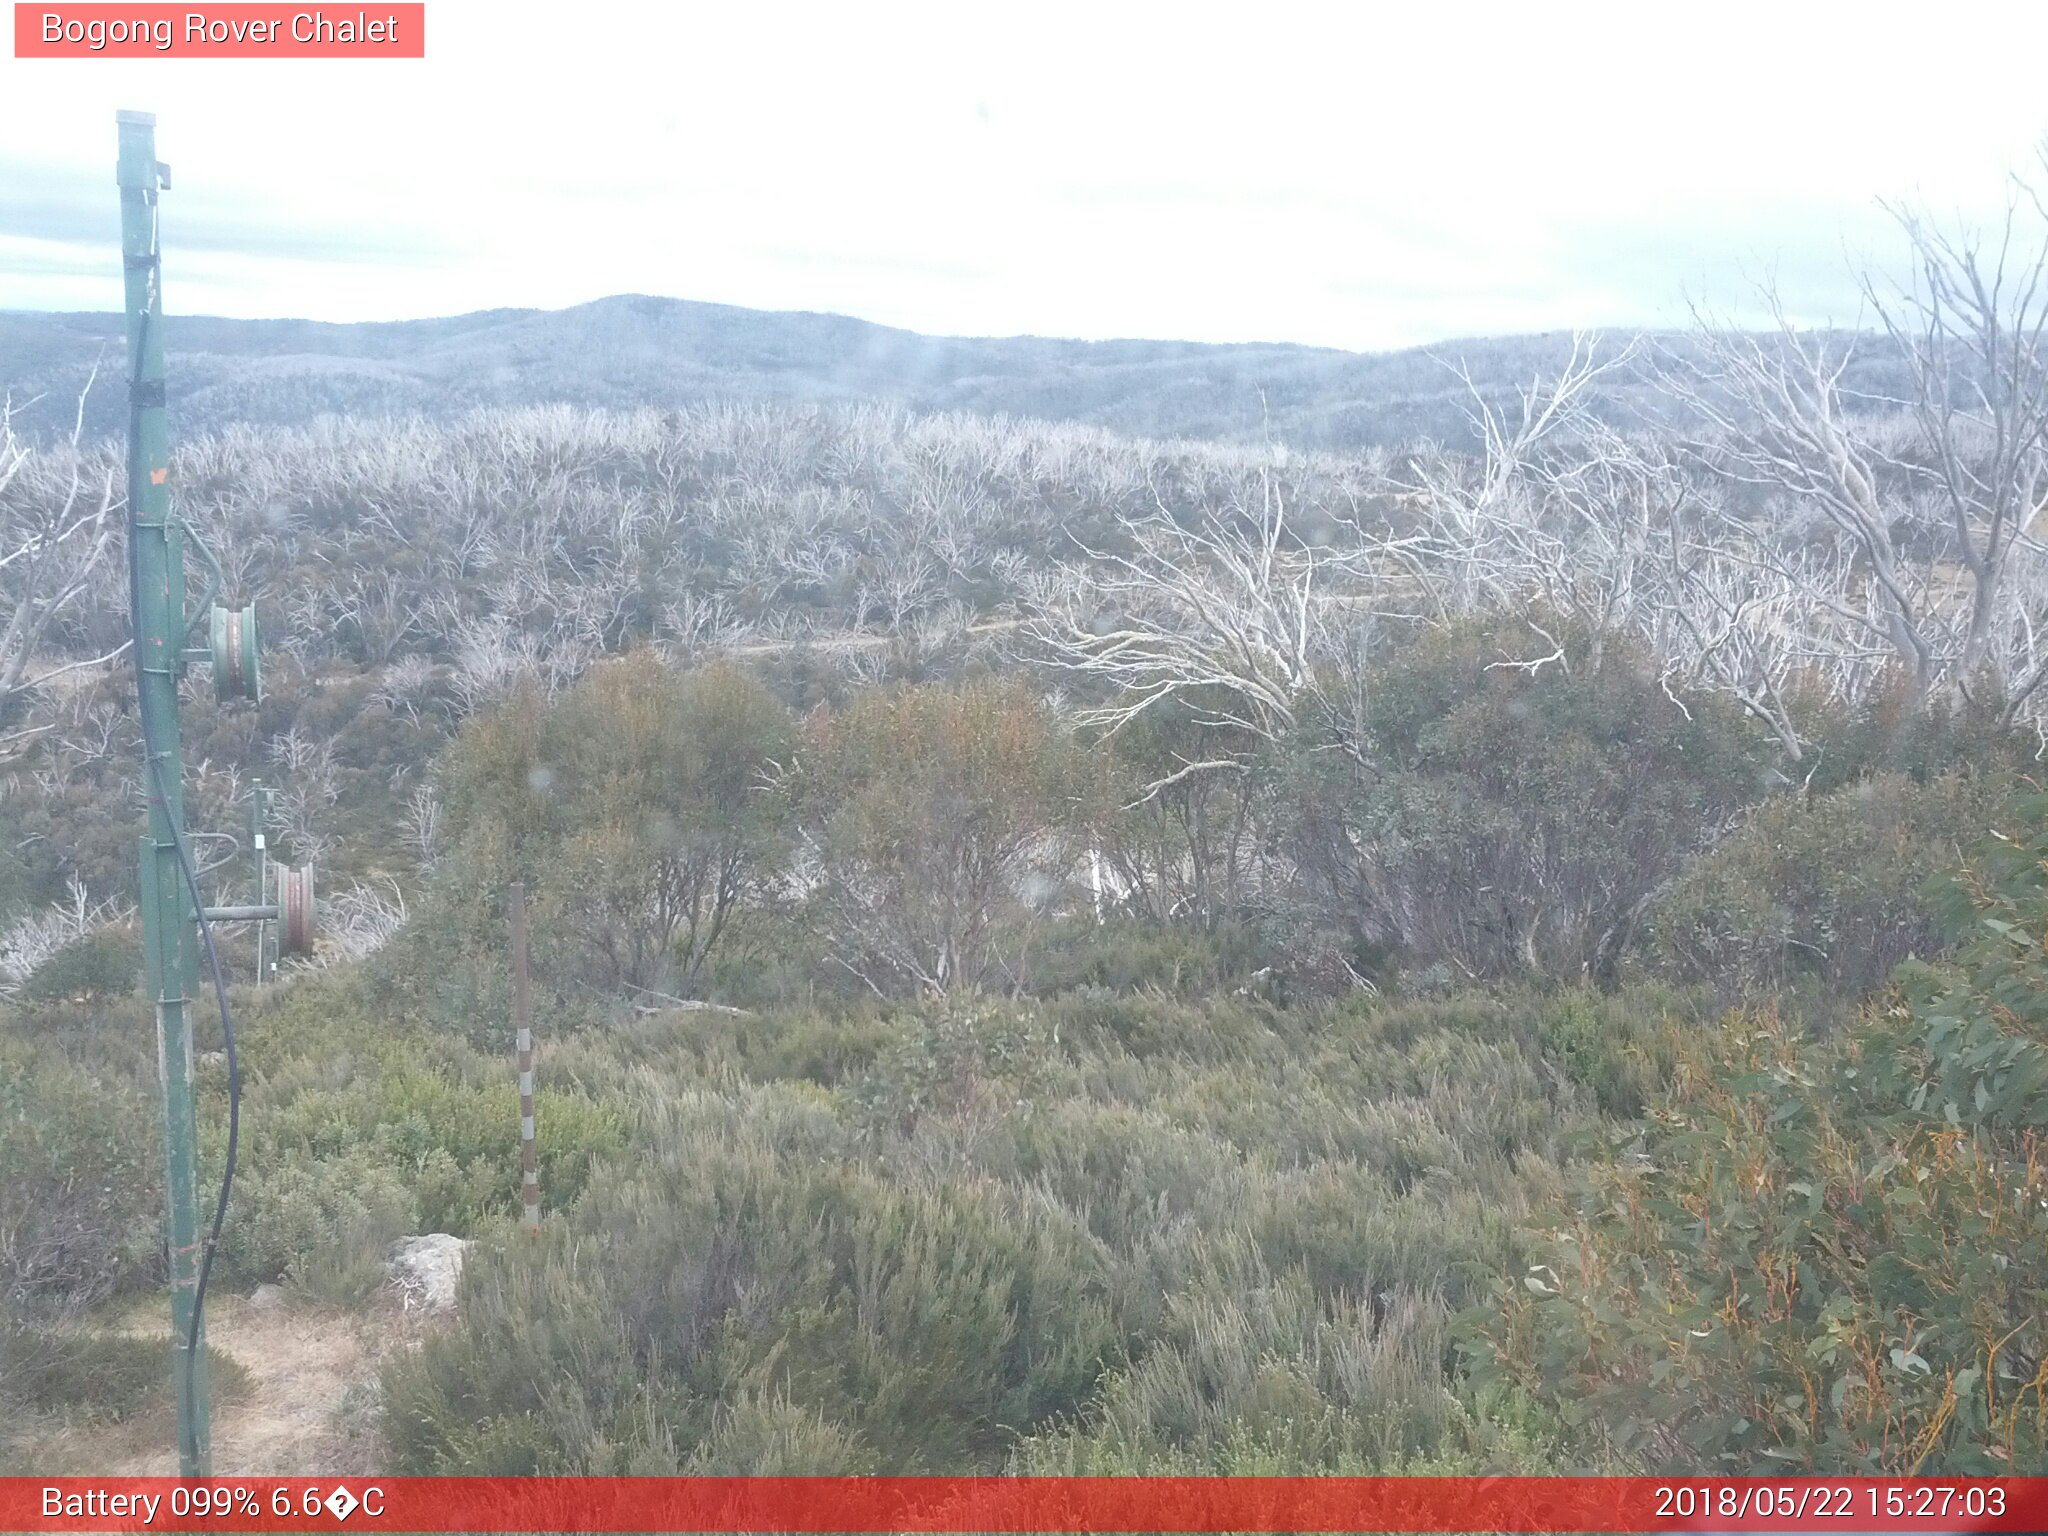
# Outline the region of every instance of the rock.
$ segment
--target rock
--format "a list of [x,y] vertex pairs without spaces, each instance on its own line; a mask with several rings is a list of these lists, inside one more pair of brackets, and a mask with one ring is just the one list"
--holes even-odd
[[399,1291],[406,1310],[436,1315],[454,1311],[467,1241],[446,1233],[433,1233],[401,1239],[393,1248],[386,1268],[392,1283]]
[[258,1284],[247,1300],[252,1309],[262,1311],[274,1310],[282,1307],[286,1299],[286,1292],[282,1286],[274,1283]]

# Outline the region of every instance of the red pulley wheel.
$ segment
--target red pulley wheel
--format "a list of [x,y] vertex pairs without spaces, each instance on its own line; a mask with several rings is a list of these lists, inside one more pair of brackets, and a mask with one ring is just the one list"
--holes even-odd
[[279,866],[280,951],[290,955],[306,955],[312,952],[314,933],[314,894],[311,866]]

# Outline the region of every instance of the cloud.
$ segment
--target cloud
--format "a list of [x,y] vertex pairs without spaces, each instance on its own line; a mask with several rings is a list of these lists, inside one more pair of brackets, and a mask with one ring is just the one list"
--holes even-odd
[[[2047,117],[2025,91],[1985,91],[1966,29],[1849,28],[1792,8],[1731,1],[1710,13],[1587,4],[1522,13],[1315,5],[1278,0],[1229,29],[1188,27],[1178,9],[1142,0],[1109,8],[1055,0],[1017,14],[935,4],[755,8],[436,0],[427,60],[397,63],[110,60],[76,64],[0,59],[0,236],[36,242],[33,262],[0,266],[0,303],[70,308],[99,281],[78,253],[115,248],[112,108],[149,106],[178,179],[163,208],[181,302],[234,314],[348,320],[568,304],[637,291],[772,309],[838,312],[930,333],[1132,336],[1386,348],[1493,330],[1675,322],[1689,294],[1737,307],[1748,274],[1775,269],[1801,316],[1854,316],[1850,261],[1883,244],[1878,195],[1917,197],[1937,208],[1995,209],[2005,170],[2026,164]],[[2048,48],[2048,7],[2007,7],[1997,23],[2002,53],[2019,58]],[[1912,68],[1914,111],[1889,111],[1877,86]]]
[[119,269],[108,262],[105,249],[97,245],[75,245],[0,235],[0,265],[11,278],[34,277],[96,277],[102,280],[117,280]]
[[[321,223],[299,218],[281,226],[263,199],[227,192],[180,193],[175,187],[162,198],[165,241],[187,251],[232,253],[292,261],[336,261],[408,264],[457,259],[475,246],[448,230],[391,223],[366,227]],[[11,157],[0,157],[0,236],[118,250],[121,212],[111,176],[97,186],[72,173]]]

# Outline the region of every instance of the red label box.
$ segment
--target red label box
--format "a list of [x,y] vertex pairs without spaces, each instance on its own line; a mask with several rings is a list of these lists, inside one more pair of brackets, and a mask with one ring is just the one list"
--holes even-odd
[[2048,1479],[1417,1477],[1129,1477],[350,1478],[0,1478],[0,1532],[476,1532],[923,1533],[1618,1533],[1838,1533],[2048,1531]]
[[14,7],[14,55],[21,58],[425,58],[425,4],[420,2],[325,5],[250,3],[171,5],[16,0]]

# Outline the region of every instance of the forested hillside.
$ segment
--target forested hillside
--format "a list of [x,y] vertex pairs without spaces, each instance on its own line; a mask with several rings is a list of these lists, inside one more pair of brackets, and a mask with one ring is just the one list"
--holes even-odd
[[[242,829],[256,779],[281,790],[276,855],[319,872],[326,923],[317,952],[258,989],[237,935],[242,1165],[217,1271],[224,1294],[277,1284],[305,1315],[377,1308],[391,1243],[422,1231],[472,1239],[458,1314],[391,1354],[359,1418],[377,1464],[402,1472],[2033,1470],[2044,1464],[2043,944],[2048,838],[2038,787],[2048,563],[2030,528],[2048,462],[2039,363],[1997,312],[2029,388],[1974,391],[1971,358],[1890,341],[1901,392],[1865,399],[1836,337],[1699,335],[1647,373],[1648,346],[1532,343],[1540,377],[1475,382],[1455,441],[1387,412],[1342,452],[1256,432],[1186,358],[1191,417],[1245,443],[861,401],[499,405],[414,371],[441,340],[522,378],[518,338],[551,317],[480,317],[412,331],[402,368],[363,330],[350,368],[399,392],[330,399],[346,417],[184,433],[169,468],[178,508],[266,627],[267,697],[224,706],[195,678],[184,714],[192,826]],[[0,1166],[0,1455],[25,1468],[80,1428],[152,1411],[141,1341],[107,1323],[163,1282],[153,1053],[130,904],[140,762],[125,663],[116,445],[16,428],[0,450],[0,583]],[[506,904],[512,882],[528,887],[538,999],[543,1232],[520,1241]],[[209,1168],[224,1147],[226,1063],[202,1062]],[[246,901],[246,864],[213,846],[211,892]],[[1049,417],[1094,413],[1081,367]],[[364,413],[432,388],[433,417]],[[1140,428],[1165,406],[1102,382]]]
[[[1305,449],[1356,449],[1428,439],[1462,440],[1469,431],[1467,374],[1496,403],[1569,357],[1568,335],[1487,338],[1374,356],[1288,344],[1220,346],[1178,342],[930,337],[834,315],[767,312],[639,295],[614,297],[562,311],[491,311],[436,320],[350,324],[168,316],[172,407],[188,432],[242,425],[301,426],[320,416],[420,416],[452,422],[479,408],[563,403],[619,409],[709,402],[890,403],[920,412],[967,412],[1090,424],[1128,435],[1284,442]],[[0,313],[0,357],[26,433],[68,433],[78,380],[95,360],[119,359],[125,344],[118,315]],[[1895,394],[1896,360],[1882,337],[1868,339],[1849,379],[1850,393]],[[1617,399],[1647,400],[1644,384],[1670,362],[1647,350],[1638,367],[1604,382]],[[87,402],[87,424],[96,435],[121,429],[119,391],[106,388]]]

